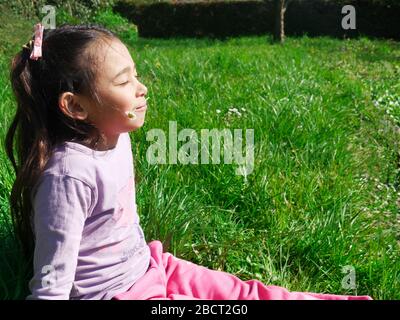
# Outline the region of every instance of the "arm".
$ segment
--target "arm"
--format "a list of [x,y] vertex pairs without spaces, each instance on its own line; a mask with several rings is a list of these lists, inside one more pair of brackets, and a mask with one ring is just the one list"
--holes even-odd
[[82,181],[68,176],[45,175],[38,186],[32,203],[35,241],[35,246],[33,266],[33,277],[29,284],[31,294],[25,299],[69,299],[70,292],[74,281],[81,239],[85,220],[92,208],[92,189]]

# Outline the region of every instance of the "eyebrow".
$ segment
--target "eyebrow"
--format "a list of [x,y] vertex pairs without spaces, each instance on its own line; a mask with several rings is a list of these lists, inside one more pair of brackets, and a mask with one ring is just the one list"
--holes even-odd
[[[130,66],[127,66],[121,70],[115,75],[113,79],[117,78],[118,76],[130,70]],[[133,63],[133,68],[136,69],[136,65],[134,64]]]

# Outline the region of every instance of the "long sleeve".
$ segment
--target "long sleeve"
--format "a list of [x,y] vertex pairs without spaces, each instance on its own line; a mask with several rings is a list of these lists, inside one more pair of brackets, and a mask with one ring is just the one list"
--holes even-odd
[[33,226],[35,238],[35,245],[33,267],[33,276],[29,284],[31,294],[25,299],[53,299],[64,300],[69,299],[75,276],[81,238],[86,219],[93,208],[93,194],[90,186],[78,179],[65,175],[56,175],[50,174],[43,177],[37,187],[33,200]]

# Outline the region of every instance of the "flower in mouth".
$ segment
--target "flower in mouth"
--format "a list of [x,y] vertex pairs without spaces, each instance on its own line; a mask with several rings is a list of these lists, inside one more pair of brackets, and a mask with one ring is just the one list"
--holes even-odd
[[127,115],[129,119],[134,120],[138,117],[136,115],[133,111],[127,111],[126,114]]
[[[134,109],[130,111],[126,111],[125,114],[127,115],[130,120],[134,120],[138,117],[137,116],[134,112],[137,108],[141,108],[139,107],[138,107],[134,108]],[[147,102],[147,100],[150,98],[145,98],[146,100],[146,104]]]

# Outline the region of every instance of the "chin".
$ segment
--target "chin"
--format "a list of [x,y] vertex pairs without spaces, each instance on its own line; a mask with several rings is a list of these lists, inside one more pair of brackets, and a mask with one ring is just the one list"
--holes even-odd
[[130,127],[131,131],[135,131],[141,128],[144,124],[144,119],[138,119],[136,120],[132,123]]

